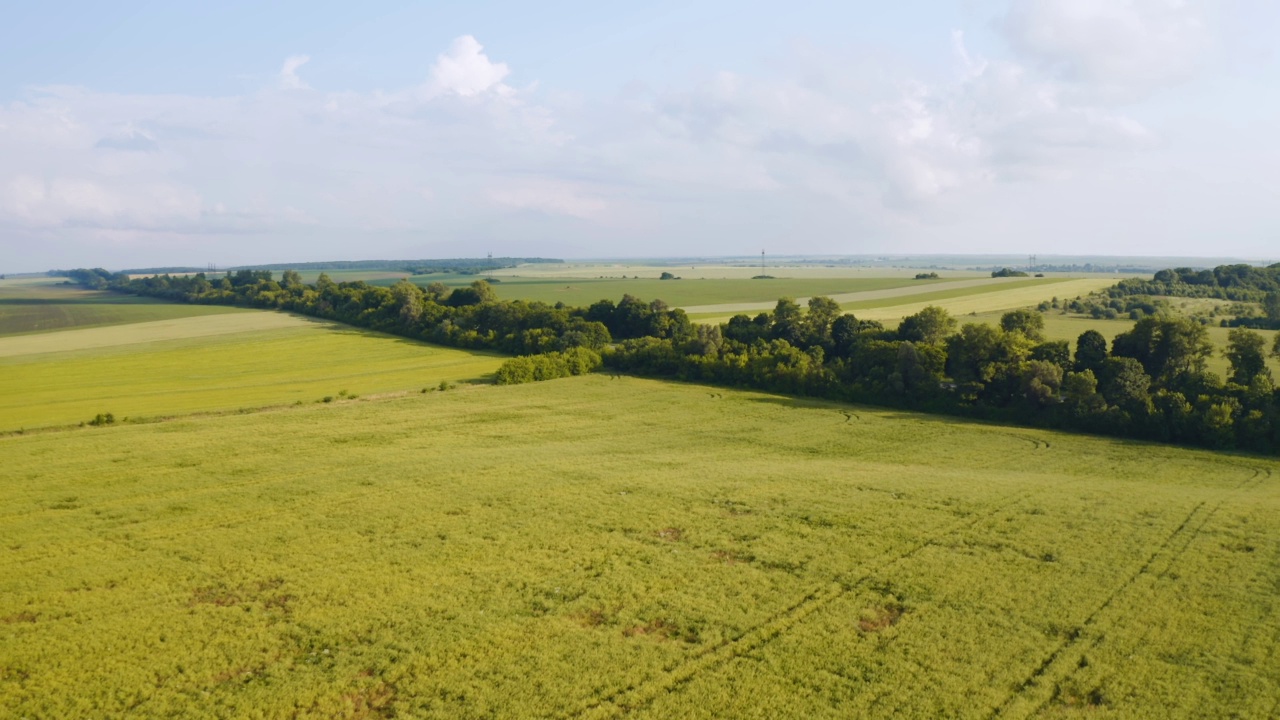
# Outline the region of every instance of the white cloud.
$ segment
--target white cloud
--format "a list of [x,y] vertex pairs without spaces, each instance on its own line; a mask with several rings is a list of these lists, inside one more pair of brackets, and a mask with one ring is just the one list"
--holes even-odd
[[1189,79],[1197,70],[1212,41],[1204,3],[1187,0],[1014,0],[1007,15],[997,24],[1013,48],[1024,57],[1066,81],[1089,84],[1111,92],[1144,91]]
[[439,55],[430,72],[430,89],[435,92],[452,93],[463,96],[473,96],[492,89],[500,91],[509,90],[501,82],[510,72],[507,64],[491,62],[483,50],[483,46],[472,36],[466,35],[454,40],[448,51]]
[[[763,243],[773,251],[848,252],[944,248],[998,250],[1039,238],[1111,237],[1092,251],[1116,249],[1103,215],[1060,209],[1123,199],[1127,187],[1142,188],[1145,213],[1170,205],[1166,227],[1204,227],[1176,220],[1198,213],[1195,172],[1185,171],[1176,143],[1191,137],[1205,155],[1230,142],[1240,150],[1233,163],[1257,194],[1274,186],[1265,152],[1273,122],[1254,132],[1171,134],[1169,125],[1140,104],[1138,85],[1178,77],[1141,70],[1167,34],[1147,29],[1147,47],[1125,58],[1057,36],[1009,59],[971,48],[959,31],[952,38],[953,62],[930,73],[908,72],[883,55],[846,56],[814,49],[780,58],[759,72],[706,71],[652,91],[635,87],[613,101],[509,86],[509,66],[493,62],[473,36],[461,36],[439,55],[422,85],[368,92],[337,92],[308,88],[297,74],[306,57],[292,57],[264,89],[233,96],[121,95],[67,87],[41,88],[0,109],[0,239],[47,251],[45,266],[230,262],[421,254],[481,242],[517,255],[553,254],[558,247],[596,255],[749,252]],[[1076,11],[1060,3],[1031,4],[1017,0],[1004,24],[1033,39],[1045,18]],[[120,260],[123,247],[137,249],[138,261]],[[1163,251],[1163,236],[1150,238],[1150,251]],[[1161,188],[1177,188],[1177,198],[1160,196]],[[1276,226],[1258,213],[1256,228]],[[1117,103],[1121,78],[1129,101]],[[91,255],[104,242],[112,255]]]
[[296,55],[286,58],[278,75],[279,86],[283,89],[289,90],[296,89],[309,89],[309,85],[298,76],[297,70],[311,60],[310,56],[306,55]]

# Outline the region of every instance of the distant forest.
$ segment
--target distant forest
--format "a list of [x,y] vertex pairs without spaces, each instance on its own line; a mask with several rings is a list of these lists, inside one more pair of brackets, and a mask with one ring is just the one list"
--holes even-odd
[[438,282],[424,288],[405,280],[387,289],[360,282],[335,283],[323,273],[315,284],[304,284],[295,270],[285,271],[278,281],[269,270],[243,270],[221,276],[161,276],[133,279],[99,269],[69,271],[68,276],[87,286],[181,301],[282,309],[451,346],[492,349],[517,356],[498,372],[498,382],[514,383],[588,372],[603,365],[615,371],[1142,439],[1275,454],[1280,452],[1280,396],[1265,362],[1268,353],[1280,356],[1280,339],[1269,349],[1260,334],[1240,327],[1232,331],[1226,352],[1232,372],[1224,379],[1205,369],[1214,348],[1202,324],[1169,314],[1144,317],[1110,343],[1094,329],[1080,335],[1073,354],[1068,343],[1043,338],[1044,316],[1032,309],[1007,312],[998,326],[959,323],[942,308],[930,307],[904,319],[896,330],[844,313],[835,301],[821,296],[809,300],[807,310],[788,298],[779,299],[772,312],[737,316],[720,325],[693,324],[682,310],[628,296],[580,307],[500,299],[483,279],[453,290]]
[[[500,257],[496,258],[474,258],[399,260],[328,261],[320,262],[235,266],[225,269],[231,272],[242,270],[299,271],[360,270],[378,271],[383,270],[404,272],[417,275],[441,273],[478,274],[495,269],[515,267],[522,264],[552,264],[563,263],[562,259]],[[206,268],[194,267],[160,267],[158,268],[128,269],[119,272],[128,275],[204,272]],[[76,271],[52,270],[47,275],[58,277],[66,277]]]
[[1114,298],[1137,295],[1219,299],[1240,302],[1255,302],[1261,305],[1263,315],[1256,317],[1239,317],[1227,322],[1228,325],[1269,329],[1280,329],[1280,263],[1264,267],[1240,264],[1219,266],[1211,270],[1197,270],[1189,268],[1168,269],[1157,272],[1152,280],[1124,279],[1108,290],[1108,294]]

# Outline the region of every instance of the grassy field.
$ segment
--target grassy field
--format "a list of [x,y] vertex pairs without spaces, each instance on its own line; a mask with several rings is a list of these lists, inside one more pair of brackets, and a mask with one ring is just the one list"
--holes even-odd
[[[643,261],[629,262],[590,261],[555,264],[532,264],[494,270],[492,275],[500,277],[545,278],[630,278],[657,279],[664,271],[687,278],[728,279],[748,279],[761,274],[761,267],[758,261],[754,263],[695,262],[685,265],[647,263]],[[799,264],[788,264],[768,261],[764,273],[779,278],[812,279],[847,279],[896,277],[910,279],[916,274],[930,270],[885,266],[866,266]],[[945,279],[989,277],[989,272],[944,269],[936,271]]]
[[590,376],[523,386],[473,386],[454,391],[0,438],[0,708],[13,717],[564,717],[708,718],[1275,717],[1280,690],[1280,543],[1280,465],[1271,460],[1063,435],[689,385]]
[[[1006,310],[1035,305],[1055,294],[1083,294],[1112,284],[1106,279],[1091,278],[995,279],[988,278],[940,282],[932,287],[922,286],[880,290],[831,296],[844,310],[864,319],[873,319],[892,324],[930,305],[941,306],[956,316]],[[702,322],[724,322],[737,313],[753,314],[771,309],[775,303],[764,303],[690,307],[690,318]]]
[[345,391],[359,395],[421,389],[447,382],[481,379],[496,370],[503,358],[445,348],[283,313],[249,310],[241,313],[0,338],[0,431],[77,423],[108,411],[118,418],[236,409],[295,402],[310,402]]
[[617,301],[626,293],[645,300],[662,299],[673,307],[697,306],[715,303],[742,303],[765,302],[771,306],[780,297],[806,297],[814,295],[833,295],[900,288],[922,290],[941,281],[894,277],[864,277],[860,278],[777,278],[770,280],[730,279],[688,279],[664,281],[653,279],[614,279],[518,278],[504,279],[494,287],[499,297],[505,299],[539,300],[550,303],[561,302],[571,306],[588,305],[602,299]]
[[0,336],[58,331],[78,327],[97,327],[210,315],[245,312],[235,308],[214,306],[186,305],[101,291],[93,291],[65,285],[58,278],[0,279]]

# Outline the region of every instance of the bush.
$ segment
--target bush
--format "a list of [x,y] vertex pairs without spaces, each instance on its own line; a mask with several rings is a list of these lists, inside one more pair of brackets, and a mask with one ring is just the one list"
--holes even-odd
[[602,358],[598,353],[587,348],[577,347],[561,352],[555,352],[537,355],[521,356],[506,361],[495,374],[495,382],[500,385],[519,384],[586,374],[602,366]]
[[101,426],[113,424],[115,423],[115,419],[113,413],[98,413],[88,424],[92,426]]

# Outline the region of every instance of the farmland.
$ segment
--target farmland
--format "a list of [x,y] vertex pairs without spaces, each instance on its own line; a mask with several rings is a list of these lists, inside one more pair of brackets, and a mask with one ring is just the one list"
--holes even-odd
[[[567,305],[588,305],[602,299],[619,300],[625,293],[648,300],[661,299],[674,307],[696,306],[714,303],[739,303],[768,302],[782,296],[835,295],[900,288],[921,291],[938,280],[923,281],[900,277],[825,278],[777,278],[769,280],[734,279],[686,279],[665,281],[652,278],[629,279],[551,278],[503,278],[495,287],[500,297],[508,299],[536,300],[550,303],[563,302]],[[425,284],[431,281],[430,275],[414,279]],[[466,282],[478,279],[472,275]]]
[[119,418],[138,418],[201,411],[221,411],[297,402],[312,402],[343,393],[360,395],[422,389],[444,382],[472,381],[491,374],[502,361],[497,357],[442,348],[340,325],[277,312],[243,311],[231,313],[0,338],[0,431],[79,423],[108,412]]
[[71,328],[97,327],[210,315],[245,312],[235,308],[215,306],[185,305],[105,291],[88,290],[62,285],[62,279],[39,278],[0,280],[0,336],[56,331]]
[[0,438],[6,471],[0,478],[0,705],[18,716],[711,717],[1270,717],[1280,696],[1280,628],[1274,597],[1280,578],[1280,465],[1269,460],[978,424],[748,392],[598,375],[522,386],[472,386],[450,391]]

